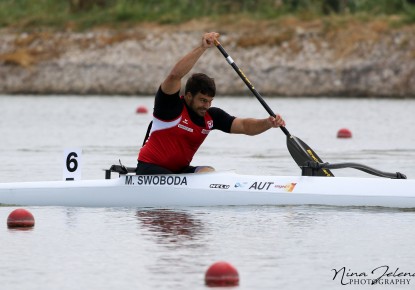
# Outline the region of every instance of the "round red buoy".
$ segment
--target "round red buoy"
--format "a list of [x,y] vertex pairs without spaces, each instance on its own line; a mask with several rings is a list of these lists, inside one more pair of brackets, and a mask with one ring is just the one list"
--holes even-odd
[[237,286],[239,283],[239,275],[235,267],[228,263],[229,262],[219,261],[210,266],[206,272],[205,277],[205,285],[212,287],[216,287]]
[[20,228],[24,228],[33,227],[35,223],[33,215],[28,211],[24,209],[16,209],[10,213],[7,220],[7,224],[9,228],[15,228],[19,227]]
[[138,108],[137,106],[136,113],[142,114],[145,113],[148,113],[148,111],[146,107],[144,106],[139,106]]
[[346,128],[343,128],[339,130],[337,134],[337,138],[351,138],[352,136],[352,134],[350,130]]

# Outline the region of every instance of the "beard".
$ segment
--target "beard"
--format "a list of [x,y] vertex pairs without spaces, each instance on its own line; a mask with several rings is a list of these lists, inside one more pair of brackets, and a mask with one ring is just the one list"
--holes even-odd
[[206,107],[200,106],[195,105],[194,99],[192,98],[189,104],[189,107],[199,116],[204,117],[207,111]]

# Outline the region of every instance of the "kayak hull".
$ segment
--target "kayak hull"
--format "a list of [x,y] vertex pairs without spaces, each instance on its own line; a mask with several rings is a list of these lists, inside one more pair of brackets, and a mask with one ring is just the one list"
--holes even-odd
[[147,176],[121,175],[117,178],[100,180],[5,183],[0,184],[0,204],[26,206],[65,206],[88,207],[170,207],[193,206],[270,205],[318,205],[341,206],[372,206],[406,208],[415,208],[415,180],[371,178],[336,177],[284,176],[263,176],[241,175],[230,172],[217,172],[213,173],[178,175],[151,175]]

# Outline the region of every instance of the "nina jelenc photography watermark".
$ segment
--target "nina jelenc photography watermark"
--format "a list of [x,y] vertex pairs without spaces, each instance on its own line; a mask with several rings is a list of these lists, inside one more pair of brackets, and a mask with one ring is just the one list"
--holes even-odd
[[415,271],[404,271],[397,267],[393,268],[386,265],[382,265],[374,268],[367,271],[355,271],[349,268],[343,267],[336,269],[332,269],[333,275],[333,281],[338,281],[342,285],[407,285],[411,285],[411,279],[415,278]]

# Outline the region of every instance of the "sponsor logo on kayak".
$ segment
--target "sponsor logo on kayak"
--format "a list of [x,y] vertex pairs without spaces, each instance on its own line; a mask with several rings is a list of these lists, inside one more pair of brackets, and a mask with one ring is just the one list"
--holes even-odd
[[150,175],[145,175],[143,176],[137,176],[136,183],[134,182],[133,177],[134,176],[125,176],[125,184],[128,185],[136,185],[134,184],[141,185],[187,185],[187,178],[184,176],[179,176],[157,175],[154,176]]
[[[249,188],[250,189],[262,191],[260,190],[269,190],[275,188],[281,190],[283,190],[289,192],[293,192],[294,189],[296,185],[296,183],[290,183],[282,185],[283,184],[276,184],[273,182],[259,182],[255,181]],[[241,187],[243,186],[238,183],[234,185],[236,186],[234,187]]]
[[415,272],[403,271],[399,269],[399,267],[391,269],[388,265],[383,265],[373,269],[368,272],[364,271],[354,271],[348,268],[344,267],[337,269],[331,269],[334,273],[332,281],[336,280],[342,285],[410,285],[411,279],[415,277]]
[[254,182],[249,188],[249,189],[260,190],[269,190],[270,186],[275,183],[273,182]]
[[243,188],[247,186],[248,182],[238,182],[236,183],[235,183],[234,187],[237,188]]
[[293,192],[294,189],[297,183],[290,183],[283,185],[275,184],[274,187],[278,189],[282,189],[288,192]]
[[223,189],[229,189],[230,185],[220,184],[210,184],[209,188],[210,186],[210,188]]

